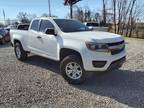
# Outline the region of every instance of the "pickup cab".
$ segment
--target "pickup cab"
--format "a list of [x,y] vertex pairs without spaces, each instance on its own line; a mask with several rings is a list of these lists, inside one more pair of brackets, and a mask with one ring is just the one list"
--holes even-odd
[[91,72],[97,72],[97,71],[101,72],[110,70],[117,69],[122,66],[125,60],[126,53],[125,48],[125,43],[124,38],[120,35],[115,34],[106,32],[102,32],[90,31],[85,25],[80,22],[76,20],[67,19],[49,18],[35,18],[31,23],[29,27],[28,31],[24,30],[12,30],[11,33],[11,42],[14,47],[15,54],[17,58],[17,59],[22,61],[27,59],[29,53],[31,53],[60,62],[60,70],[65,80],[72,84],[79,84],[85,81],[86,77],[86,73]]

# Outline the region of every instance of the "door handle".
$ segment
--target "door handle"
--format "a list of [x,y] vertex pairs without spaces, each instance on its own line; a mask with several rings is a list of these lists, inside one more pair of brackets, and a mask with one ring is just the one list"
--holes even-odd
[[43,38],[41,36],[37,36],[38,40],[39,39]]

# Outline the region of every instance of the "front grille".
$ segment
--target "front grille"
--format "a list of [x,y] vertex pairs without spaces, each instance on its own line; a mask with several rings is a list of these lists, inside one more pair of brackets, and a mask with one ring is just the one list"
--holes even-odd
[[108,69],[109,70],[110,70],[121,67],[124,62],[126,61],[126,57],[124,57],[122,58],[112,62]]
[[[109,43],[108,44],[108,45],[110,49],[112,55],[115,55],[121,53],[125,48],[125,44],[124,46],[125,42],[123,41],[119,41],[121,42]],[[122,46],[121,47],[121,45],[122,45]],[[114,49],[111,49],[112,48]]]
[[114,55],[121,53],[124,49],[123,47],[122,49],[118,49],[111,51],[111,54]]
[[119,41],[121,42],[109,43],[108,42],[108,46],[115,46],[120,45],[124,43],[124,41]]

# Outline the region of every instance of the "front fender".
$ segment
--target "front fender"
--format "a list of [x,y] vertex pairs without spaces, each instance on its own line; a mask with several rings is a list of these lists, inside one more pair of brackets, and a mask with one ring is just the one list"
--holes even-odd
[[65,48],[77,51],[79,54],[80,52],[81,57],[82,56],[83,50],[85,47],[85,43],[84,42],[79,40],[75,40],[67,39],[68,40],[64,40],[62,46],[61,44],[61,48]]

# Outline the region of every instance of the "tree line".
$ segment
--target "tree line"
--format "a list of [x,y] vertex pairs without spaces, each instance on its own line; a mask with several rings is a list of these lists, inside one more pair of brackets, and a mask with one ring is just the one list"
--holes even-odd
[[[84,7],[84,8],[74,5],[78,2],[83,1],[81,0],[63,0],[65,1],[65,5],[69,5],[70,7],[70,15],[69,15],[66,17],[75,18],[83,22],[89,22],[94,21],[99,23],[103,23],[103,25],[110,23],[113,25],[112,28],[113,31],[112,32],[123,35],[130,37],[132,36],[133,32],[139,33],[138,32],[137,24],[140,22],[143,22],[144,12],[144,4],[142,4],[141,0],[101,0],[102,3],[102,5],[103,3],[101,12],[96,12],[91,10],[87,7]],[[76,8],[76,11],[73,11],[74,8]],[[108,7],[111,7],[109,10]]]
[[[8,19],[10,18],[6,19],[5,24],[1,23],[0,22],[0,27],[1,27],[13,24],[16,25],[19,23],[30,23],[32,19],[36,18],[38,16],[35,14],[29,14],[26,12],[19,12],[17,15],[16,19],[14,20]],[[44,13],[40,16],[43,17],[48,17],[50,16],[46,13]],[[54,16],[54,15],[53,14],[53,16]],[[56,17],[56,16],[55,15],[55,17]]]
[[131,37],[133,33],[134,30],[135,32],[137,25],[137,23],[141,21],[139,20],[143,17],[144,11],[143,4],[141,4],[139,0],[112,0],[113,12],[113,18],[114,28],[114,32],[120,34],[124,34],[129,37]]
[[[138,21],[139,23],[141,19],[143,23],[144,8],[144,5],[142,4],[140,0],[101,0],[102,4],[102,9],[99,11],[95,10],[95,11],[90,9],[88,6],[83,7],[79,7],[77,4],[77,3],[83,1],[81,0],[64,0],[64,5],[66,5],[70,6],[70,11],[68,15],[65,17],[70,18],[74,18],[83,22],[96,22],[100,24],[100,25],[104,25],[111,24],[112,32],[119,34],[125,35],[126,36],[131,37],[133,33],[134,32],[138,33],[139,29],[137,27]],[[34,14],[29,14],[25,12],[19,12],[17,16],[18,21],[22,23],[30,23],[30,22],[33,18],[38,17]],[[46,17],[50,16],[46,13],[44,13],[40,16],[45,17]],[[10,19],[7,19],[5,23],[10,24]],[[96,3],[95,1],[94,3]]]

